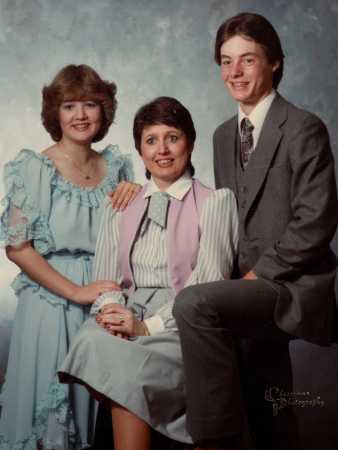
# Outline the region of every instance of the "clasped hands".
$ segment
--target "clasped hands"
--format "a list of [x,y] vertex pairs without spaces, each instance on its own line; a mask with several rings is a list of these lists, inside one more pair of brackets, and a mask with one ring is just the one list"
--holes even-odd
[[96,315],[96,322],[111,334],[124,339],[128,339],[129,337],[150,335],[148,329],[145,323],[137,319],[131,310],[117,303],[113,303],[106,305],[102,308],[101,312]]

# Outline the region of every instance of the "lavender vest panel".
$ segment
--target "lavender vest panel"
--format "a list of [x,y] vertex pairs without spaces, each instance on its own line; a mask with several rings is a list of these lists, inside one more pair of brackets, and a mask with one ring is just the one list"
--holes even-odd
[[[172,286],[176,293],[180,291],[189,277],[196,264],[199,247],[200,232],[199,227],[199,217],[204,202],[212,190],[206,187],[197,180],[193,180],[192,187],[181,201],[171,198],[168,214],[167,230],[168,234],[168,268]],[[122,286],[132,291],[135,289],[135,285],[131,266],[130,262],[131,258],[132,247],[149,201],[143,197],[146,189],[145,185],[136,198],[126,210],[121,214],[120,227],[119,262],[123,279]]]

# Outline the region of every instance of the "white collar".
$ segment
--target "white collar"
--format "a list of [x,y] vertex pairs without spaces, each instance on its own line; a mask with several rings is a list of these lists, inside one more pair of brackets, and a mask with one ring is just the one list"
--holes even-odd
[[250,121],[254,127],[253,133],[254,143],[254,147],[256,146],[263,124],[269,109],[276,95],[276,91],[272,90],[267,96],[256,105],[249,115],[244,114],[239,104],[238,113],[238,128],[240,131],[240,125],[243,118],[247,117]]
[[[178,200],[182,200],[187,192],[189,191],[192,185],[192,178],[188,169],[181,177],[169,186],[165,192],[171,196]],[[144,198],[146,198],[157,192],[161,191],[160,190],[153,179],[152,177],[150,181],[146,186],[146,189],[144,194]]]

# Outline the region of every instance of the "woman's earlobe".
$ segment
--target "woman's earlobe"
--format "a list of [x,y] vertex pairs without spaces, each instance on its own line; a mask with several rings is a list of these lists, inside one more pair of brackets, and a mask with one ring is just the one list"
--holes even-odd
[[274,73],[280,66],[280,62],[279,60],[277,61],[274,63],[273,62],[272,69]]

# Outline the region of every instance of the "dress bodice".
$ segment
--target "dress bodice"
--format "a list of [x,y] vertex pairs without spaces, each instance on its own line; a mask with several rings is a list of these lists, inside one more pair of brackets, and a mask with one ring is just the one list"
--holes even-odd
[[31,239],[36,250],[41,254],[65,252],[74,253],[81,252],[94,253],[96,238],[98,230],[101,204],[107,193],[113,190],[120,181],[132,179],[131,161],[118,150],[117,146],[109,146],[102,151],[106,164],[106,175],[96,187],[80,187],[63,178],[58,172],[50,159],[45,155],[26,149],[22,150],[15,159],[7,164],[5,168],[5,181],[7,194],[3,202],[5,210],[1,218],[0,239],[4,245],[16,245]]

